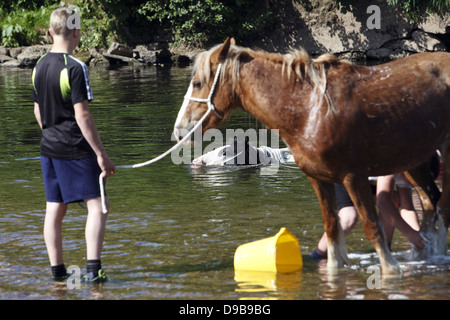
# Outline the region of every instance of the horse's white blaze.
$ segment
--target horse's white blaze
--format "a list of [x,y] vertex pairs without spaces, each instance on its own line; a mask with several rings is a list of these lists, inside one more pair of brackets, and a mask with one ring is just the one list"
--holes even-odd
[[174,129],[174,135],[177,140],[179,140],[180,134],[180,129],[186,128],[188,126],[183,126],[182,123],[183,120],[186,112],[187,107],[189,103],[189,98],[192,96],[193,88],[192,82],[191,82],[184,98],[184,100],[182,105],[179,111],[175,122]]

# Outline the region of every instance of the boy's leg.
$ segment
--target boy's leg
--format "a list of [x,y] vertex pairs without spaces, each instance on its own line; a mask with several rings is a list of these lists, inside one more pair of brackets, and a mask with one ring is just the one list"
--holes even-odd
[[102,208],[101,197],[96,198],[86,199],[85,200],[88,210],[88,214],[85,233],[87,248],[87,271],[84,279],[88,282],[100,282],[107,281],[108,279],[102,270],[101,261],[101,257],[107,218],[107,214],[103,214]]
[[87,260],[97,260],[101,259],[101,254],[103,246],[104,237],[107,218],[107,214],[102,213],[102,206],[100,197],[96,198],[88,199],[85,200],[88,210],[85,233],[87,249]]
[[46,245],[51,266],[58,266],[63,264],[62,235],[62,221],[65,215],[67,209],[67,205],[63,203],[53,202],[47,202],[45,219],[44,226],[44,237]]

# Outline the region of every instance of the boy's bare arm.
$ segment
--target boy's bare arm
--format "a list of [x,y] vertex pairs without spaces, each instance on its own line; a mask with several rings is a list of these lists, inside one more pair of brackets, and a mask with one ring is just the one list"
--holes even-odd
[[94,151],[97,156],[97,160],[99,165],[103,172],[104,177],[108,177],[115,172],[115,166],[109,158],[100,139],[94,120],[89,110],[89,104],[87,100],[74,104],[75,115],[75,118],[77,123],[80,128],[83,135],[90,145]]
[[41,129],[42,129],[42,124],[40,112],[39,105],[37,102],[34,102],[34,113],[36,120],[38,123]]

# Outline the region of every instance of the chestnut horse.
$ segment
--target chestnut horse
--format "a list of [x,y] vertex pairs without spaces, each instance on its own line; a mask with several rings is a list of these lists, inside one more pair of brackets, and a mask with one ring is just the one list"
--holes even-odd
[[[424,201],[428,232],[432,232],[437,199],[423,183],[427,179],[422,170],[415,169],[429,159],[438,148],[442,148],[444,166],[443,173],[443,189],[437,212],[442,253],[446,254],[447,232],[450,221],[450,167],[446,165],[449,155],[450,141],[450,53],[428,53],[416,54],[403,59],[372,67],[358,66],[328,54],[312,59],[304,50],[294,51],[284,55],[252,50],[236,46],[233,39],[227,39],[224,43],[202,53],[197,57],[188,94],[176,120],[173,134],[180,140],[194,124],[203,118],[202,128],[203,132],[220,124],[238,107],[253,115],[271,129],[279,129],[280,135],[292,152],[298,166],[309,178],[320,202],[325,230],[328,236],[328,267],[335,268],[348,263],[343,233],[338,222],[334,189],[332,183],[339,183],[345,186],[357,210],[366,235],[376,250],[384,274],[399,274],[402,270],[389,251],[377,214],[373,196],[367,176],[377,176],[406,171],[408,177],[414,186],[424,186],[421,195]],[[206,115],[208,108],[214,111]]]

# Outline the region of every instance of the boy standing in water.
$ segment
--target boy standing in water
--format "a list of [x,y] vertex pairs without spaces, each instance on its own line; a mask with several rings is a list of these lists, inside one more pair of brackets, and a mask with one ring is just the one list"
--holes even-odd
[[44,235],[54,280],[64,280],[67,276],[66,269],[63,261],[62,242],[62,222],[69,203],[85,201],[88,211],[85,233],[87,249],[87,273],[83,280],[96,282],[105,281],[107,278],[101,268],[101,254],[107,217],[102,211],[98,178],[101,172],[105,178],[114,173],[115,167],[105,151],[89,109],[89,102],[94,98],[89,84],[87,67],[84,63],[70,56],[80,41],[79,15],[70,9],[63,7],[52,12],[50,20],[50,32],[54,43],[50,52],[40,58],[35,67],[32,75],[34,107],[34,114],[42,130],[41,151],[41,164],[47,201],[44,228]]

